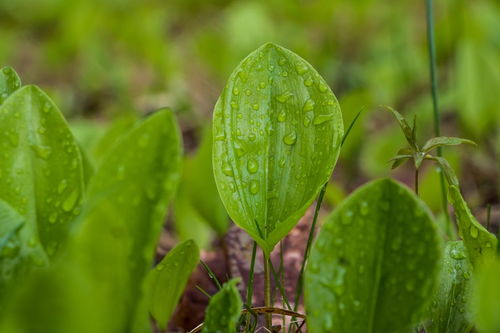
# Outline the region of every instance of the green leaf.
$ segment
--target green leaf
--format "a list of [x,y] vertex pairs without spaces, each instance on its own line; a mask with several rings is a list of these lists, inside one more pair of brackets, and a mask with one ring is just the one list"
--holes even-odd
[[19,77],[13,68],[9,67],[4,67],[0,69],[0,106],[13,92],[21,87],[21,82]]
[[342,117],[337,100],[325,82],[310,64],[292,52],[274,44],[268,43],[259,48],[242,61],[231,75],[215,107],[214,114],[214,147],[213,156],[215,180],[222,200],[231,218],[252,236],[268,255],[277,243],[295,225],[329,178],[338,157],[343,131]]
[[405,118],[397,111],[391,107],[387,106],[385,106],[394,116],[398,122],[398,123],[402,130],[408,143],[412,148],[414,151],[418,151],[418,148],[416,142],[414,129],[416,128],[416,125],[414,121],[414,128],[410,127]]
[[186,197],[201,218],[208,223],[217,234],[221,235],[225,233],[229,226],[229,220],[223,204],[218,194],[215,182],[212,161],[212,148],[213,142],[211,129],[207,129],[203,135],[199,148],[194,156],[186,158],[183,174],[182,185],[184,188]]
[[306,270],[305,281],[305,302],[307,313],[307,322],[309,333],[321,332],[336,333],[407,332],[422,319],[437,282],[440,259],[442,255],[441,243],[436,226],[425,204],[407,188],[389,179],[382,179],[370,183],[357,190],[336,209],[325,223],[312,248]]
[[394,169],[403,164],[409,159],[412,158],[412,155],[396,155],[396,156],[390,159],[389,162],[393,162],[391,169]]
[[454,170],[445,158],[437,156],[424,155],[426,159],[428,159],[435,160],[438,164],[446,179],[449,185],[451,185],[458,186],[459,184],[458,178]]
[[224,284],[218,293],[211,297],[209,304],[206,310],[204,326],[203,327],[202,333],[235,333],[243,304],[241,298],[237,285],[240,281],[240,279],[232,279]]
[[22,267],[26,254],[26,249],[19,234],[21,229],[24,225],[25,221],[23,217],[4,201],[0,199],[0,301],[8,291],[7,286],[16,276]]
[[90,150],[90,155],[93,160],[97,162],[101,161],[109,152],[110,149],[115,145],[119,138],[129,131],[134,125],[137,121],[137,118],[132,116],[125,116],[114,121],[110,126],[105,132],[93,146],[91,152]]
[[481,263],[475,273],[473,292],[472,291],[473,299],[472,304],[477,327],[481,333],[496,333],[500,332],[500,318],[499,314],[500,304],[500,286],[499,282],[500,270],[500,259],[497,257],[488,259],[483,263]]
[[197,265],[199,260],[199,249],[195,242],[190,240],[181,243],[171,250],[151,272],[148,279],[150,284],[149,307],[150,313],[156,321],[160,329],[164,330],[184,290],[190,275]]
[[143,323],[147,323],[148,311],[143,305],[144,298],[148,296],[146,277],[150,270],[155,248],[165,216],[167,205],[175,190],[179,177],[179,164],[181,152],[179,131],[172,113],[165,109],[150,116],[117,141],[100,165],[89,186],[88,199],[74,231],[74,236],[68,247],[47,270],[38,270],[37,274],[21,285],[8,304],[7,310],[0,314],[0,332],[36,332],[42,326],[46,332],[57,333],[113,333],[137,332]]
[[451,242],[447,242],[444,255],[439,287],[433,298],[432,305],[430,309],[430,324],[426,325],[426,333],[469,333],[473,325],[471,314],[469,312],[469,303],[471,291],[471,282],[472,268],[469,262],[464,245],[462,241],[455,241]]
[[458,187],[454,185],[449,187],[449,194],[451,203],[454,207],[456,216],[459,233],[463,240],[468,253],[468,257],[474,267],[487,256],[494,256],[496,252],[497,241],[496,237],[485,229],[475,218],[471,213],[469,208],[462,196]]
[[21,234],[24,243],[40,241],[49,256],[53,256],[65,241],[73,221],[80,211],[80,204],[84,191],[82,160],[79,149],[61,113],[47,95],[36,86],[24,86],[13,93],[0,107],[0,144],[2,148],[2,158],[0,162],[0,198],[8,203],[27,220]]
[[471,140],[454,137],[436,137],[429,139],[424,145],[421,151],[428,152],[429,152],[434,149],[441,146],[450,146],[459,145],[463,143],[471,144],[476,146],[475,142],[471,141]]

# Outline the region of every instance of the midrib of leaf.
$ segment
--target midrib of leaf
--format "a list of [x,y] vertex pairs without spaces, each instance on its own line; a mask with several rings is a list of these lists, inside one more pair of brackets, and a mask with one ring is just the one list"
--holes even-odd
[[[375,287],[373,292],[371,312],[369,321],[368,332],[374,332],[374,326],[375,316],[377,312],[376,310],[378,305],[379,297],[379,289],[382,273],[382,269],[385,250],[385,246],[389,246],[386,241],[387,239],[387,222],[382,224],[381,242],[380,243],[384,245],[380,247],[379,256],[378,254],[377,261],[375,279]],[[384,221],[388,221],[390,217],[390,207],[386,213],[385,211],[384,217]],[[387,195],[386,190],[384,190],[381,198],[385,201],[389,202],[386,197]]]

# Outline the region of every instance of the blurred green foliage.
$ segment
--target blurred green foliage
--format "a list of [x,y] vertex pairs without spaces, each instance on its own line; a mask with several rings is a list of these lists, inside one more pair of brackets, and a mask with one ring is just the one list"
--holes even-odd
[[[71,0],[0,0],[0,65],[9,65],[18,69],[25,82],[39,84],[48,90],[66,115],[76,120],[83,140],[95,140],[85,120],[91,119],[100,131],[102,122],[133,113],[144,112],[168,105],[178,112],[187,147],[195,147],[191,134],[204,128],[211,116],[214,104],[230,72],[247,53],[266,42],[275,42],[292,50],[311,62],[328,82],[338,98],[347,124],[362,107],[366,109],[360,123],[356,125],[341,155],[340,167],[345,169],[343,183],[359,182],[359,169],[366,178],[390,173],[388,161],[400,144],[395,122],[376,108],[379,104],[391,105],[410,119],[418,113],[420,139],[432,136],[432,126],[424,2],[405,1],[385,2],[370,0],[349,1],[313,0],[308,1],[270,0],[266,1],[194,0]],[[443,0],[435,3],[438,73],[438,85],[444,124],[443,135],[457,135],[475,140],[486,157],[484,164],[498,165],[494,157],[499,136],[500,112],[496,98],[500,82],[500,3],[492,0]],[[430,207],[438,207],[439,203],[432,201]]]

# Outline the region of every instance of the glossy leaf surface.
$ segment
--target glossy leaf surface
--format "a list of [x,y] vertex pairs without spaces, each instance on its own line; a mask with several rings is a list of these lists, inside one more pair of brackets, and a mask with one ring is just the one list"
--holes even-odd
[[231,75],[215,107],[214,114],[214,145],[213,158],[215,178],[220,195],[231,218],[251,235],[268,255],[279,240],[294,226],[317,195],[321,187],[329,178],[338,157],[343,130],[342,118],[338,102],[326,83],[310,64],[292,52],[274,44],[265,44],[242,61]]
[[500,258],[487,258],[484,262],[479,264],[477,271],[475,271],[475,275],[473,293],[473,300],[472,304],[474,308],[475,320],[477,327],[481,333],[495,333],[500,332],[500,318],[499,314],[500,304],[500,286],[499,282],[500,272]]
[[149,289],[150,294],[149,299],[149,310],[151,314],[156,321],[160,329],[165,329],[172,314],[184,290],[190,275],[197,265],[199,260],[199,249],[195,242],[190,240],[181,243],[171,250],[151,272],[148,279],[150,284]]
[[211,297],[209,304],[206,310],[204,326],[202,332],[203,333],[232,333],[236,332],[236,327],[240,316],[243,303],[242,303],[240,294],[237,285],[239,283],[239,279],[232,279],[224,284],[218,293]]
[[462,241],[453,241],[446,244],[444,255],[439,287],[433,299],[430,310],[430,324],[426,325],[426,333],[469,333],[473,325],[472,317],[469,311],[470,296],[472,283],[472,268],[467,257],[466,250]]
[[437,229],[427,208],[409,189],[389,179],[382,179],[370,183],[357,190],[334,211],[322,228],[312,248],[306,270],[305,281],[305,297],[308,331],[313,333],[322,332],[335,333],[408,332],[423,316],[437,281],[439,270],[439,263],[442,251]]
[[19,77],[15,71],[10,67],[4,67],[0,69],[0,105],[6,100],[8,96],[21,87],[21,82]]
[[497,240],[495,236],[489,232],[475,219],[462,196],[458,187],[453,185],[449,187],[449,193],[453,207],[454,207],[460,235],[464,241],[465,248],[467,249],[469,259],[474,267],[478,264],[478,262],[486,257],[495,255],[497,244]]
[[21,237],[27,242],[36,243],[40,241],[49,256],[54,255],[66,238],[72,222],[80,211],[79,204],[84,192],[83,172],[80,151],[61,113],[46,94],[35,86],[25,86],[15,91],[0,107],[0,144],[2,148],[2,158],[0,162],[0,198],[7,202],[26,219],[26,225],[21,232]]

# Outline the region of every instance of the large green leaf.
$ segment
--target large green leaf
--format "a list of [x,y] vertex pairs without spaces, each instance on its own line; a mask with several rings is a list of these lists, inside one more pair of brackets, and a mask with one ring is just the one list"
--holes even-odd
[[199,261],[199,248],[193,240],[188,240],[181,243],[171,250],[151,272],[148,279],[149,287],[149,310],[151,314],[156,321],[160,329],[165,329],[172,314],[183,292],[190,275],[197,265]]
[[336,333],[407,332],[421,320],[436,284],[439,271],[439,263],[442,253],[441,244],[437,229],[427,208],[409,189],[389,179],[382,179],[368,184],[357,190],[337,208],[327,220],[312,248],[305,275],[305,302],[307,313],[308,332],[321,332]]
[[468,253],[468,257],[474,267],[482,260],[486,257],[495,255],[497,243],[496,237],[490,233],[475,219],[462,196],[459,188],[455,185],[449,186],[449,193],[453,207],[454,207],[460,235],[464,241],[465,247]]
[[215,179],[223,202],[232,219],[252,236],[264,250],[266,254],[270,253],[278,241],[294,226],[317,195],[321,187],[329,178],[338,157],[343,130],[342,118],[338,102],[326,83],[310,64],[292,52],[269,42],[253,52],[240,63],[231,75],[215,107],[214,114],[214,145],[213,158]]
[[437,293],[434,295],[430,310],[430,322],[426,327],[426,333],[469,333],[473,325],[469,307],[472,268],[467,258],[465,247],[462,241],[454,241],[446,243],[439,287]]
[[236,332],[236,327],[241,313],[242,305],[241,297],[237,285],[240,280],[238,279],[232,279],[224,284],[218,293],[211,297],[210,301],[205,313],[205,319],[202,333],[232,333]]
[[90,157],[96,162],[101,161],[108,153],[111,148],[115,145],[119,138],[129,131],[137,120],[137,118],[133,116],[125,116],[120,118],[119,118],[112,123],[106,131],[97,141],[92,147]]
[[472,304],[475,317],[475,321],[480,333],[496,333],[500,332],[500,318],[499,314],[500,304],[500,285],[499,281],[500,273],[500,260],[497,256],[496,258],[489,258],[479,264],[478,268],[475,272],[474,286],[472,296],[473,294],[473,300]]
[[37,332],[41,326],[50,333],[76,332],[117,333],[145,331],[146,327],[138,327],[138,323],[147,324],[147,308],[142,307],[147,287],[146,276],[150,269],[157,239],[159,235],[169,200],[173,194],[179,177],[180,143],[179,132],[172,113],[167,110],[162,110],[149,117],[120,139],[102,162],[92,180],[88,193],[88,199],[80,217],[78,227],[68,249],[48,270],[42,271],[21,286],[9,304],[8,311],[1,314],[0,332]]
[[10,67],[4,67],[0,69],[0,105],[6,100],[8,96],[16,90],[21,87],[21,82],[19,77],[15,71]]
[[49,256],[53,256],[65,240],[73,221],[80,211],[80,201],[84,192],[83,172],[80,151],[61,113],[47,95],[36,86],[25,86],[15,91],[0,107],[0,144],[2,148],[2,158],[0,162],[0,198],[7,202],[26,219],[26,225],[21,231],[21,237],[25,243],[41,243]]

